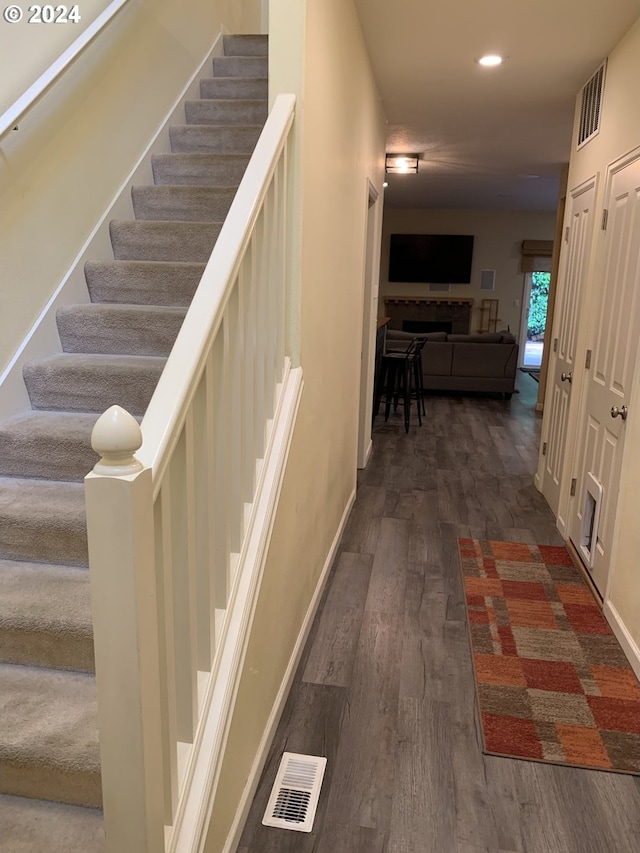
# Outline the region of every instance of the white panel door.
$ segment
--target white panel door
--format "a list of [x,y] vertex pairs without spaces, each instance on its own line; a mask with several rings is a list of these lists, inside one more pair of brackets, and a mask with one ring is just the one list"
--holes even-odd
[[[555,355],[550,364],[550,390],[547,395],[549,426],[545,436],[546,452],[543,458],[544,473],[542,487],[542,492],[554,514],[558,515],[561,482],[566,443],[569,406],[574,377],[579,379],[576,369],[576,350],[583,284],[591,247],[593,228],[593,208],[595,197],[595,178],[571,191],[567,214],[565,216],[565,244],[563,248],[558,285],[558,300],[555,311],[554,332],[554,343]],[[566,519],[558,519],[562,524]]]
[[601,238],[596,265],[596,278],[599,294],[599,304],[593,336],[593,358],[586,380],[586,406],[579,436],[579,461],[576,495],[572,503],[570,521],[570,537],[587,565],[600,592],[605,595],[610,558],[626,429],[622,413],[630,400],[640,323],[640,153],[637,149],[633,154],[618,162],[609,172],[605,203],[608,212],[606,230]]

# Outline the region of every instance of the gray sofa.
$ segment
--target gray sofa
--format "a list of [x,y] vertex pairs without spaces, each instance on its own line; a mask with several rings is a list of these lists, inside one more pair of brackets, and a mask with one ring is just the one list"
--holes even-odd
[[426,343],[422,351],[423,383],[425,390],[494,392],[503,394],[509,399],[514,391],[519,349],[514,337],[509,331],[465,335],[436,332],[419,335],[392,329],[387,329],[385,351],[403,350],[413,338],[425,339]]

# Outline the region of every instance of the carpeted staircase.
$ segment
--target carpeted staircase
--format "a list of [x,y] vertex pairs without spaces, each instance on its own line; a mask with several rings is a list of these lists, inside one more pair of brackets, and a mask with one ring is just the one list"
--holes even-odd
[[63,352],[26,365],[23,373],[32,408],[0,423],[0,849],[5,853],[80,851],[90,853],[103,849],[101,793],[83,479],[97,459],[90,446],[90,434],[98,414],[116,402],[140,418],[144,414],[267,115],[267,36],[224,36],[224,56],[213,58],[213,78],[201,80],[201,100],[186,102],[186,124],[170,127],[171,153],[153,156],[154,185],[132,188],[135,221],[112,221],[110,227],[114,259],[87,263],[86,277],[91,303],[59,309],[57,321]]

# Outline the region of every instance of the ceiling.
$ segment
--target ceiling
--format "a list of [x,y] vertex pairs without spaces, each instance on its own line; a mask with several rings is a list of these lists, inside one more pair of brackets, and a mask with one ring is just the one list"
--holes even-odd
[[[639,0],[415,0],[354,0],[387,119],[387,152],[420,153],[419,175],[389,175],[384,205],[405,208],[464,208],[518,210],[553,210],[556,205],[561,172],[569,157],[576,94],[640,14]],[[498,53],[508,58],[500,67],[483,68],[474,60],[487,53]]]

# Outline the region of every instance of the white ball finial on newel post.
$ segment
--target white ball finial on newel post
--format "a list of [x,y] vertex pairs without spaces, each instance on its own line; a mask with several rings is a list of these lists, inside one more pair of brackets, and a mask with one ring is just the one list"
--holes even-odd
[[102,457],[93,468],[94,473],[102,475],[117,476],[137,473],[145,467],[135,458],[134,453],[142,446],[142,433],[139,425],[133,416],[122,407],[114,405],[104,412],[97,421],[92,429],[91,442],[92,448]]

